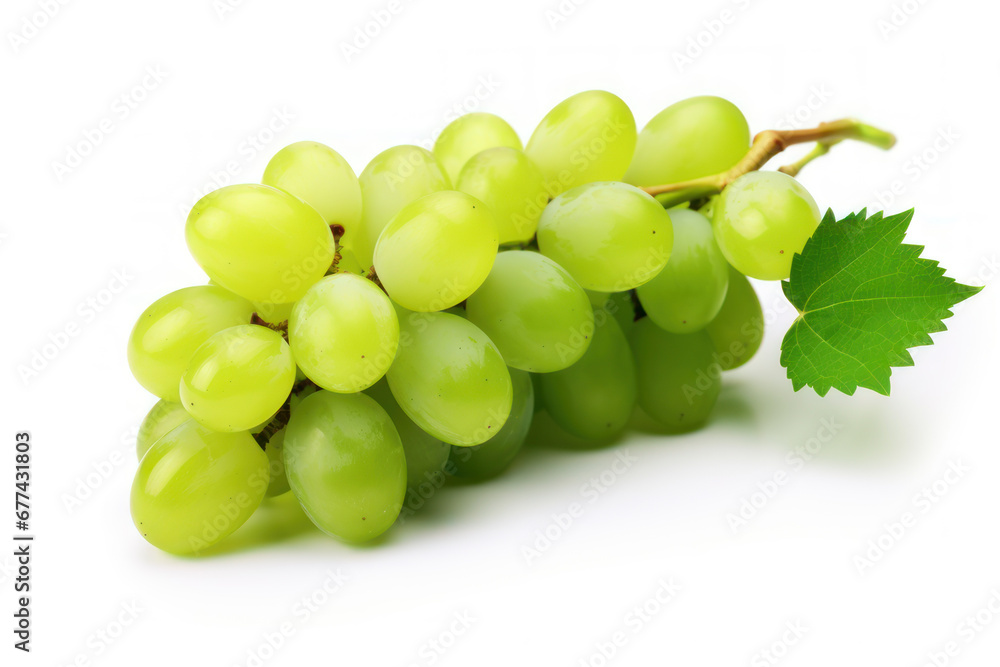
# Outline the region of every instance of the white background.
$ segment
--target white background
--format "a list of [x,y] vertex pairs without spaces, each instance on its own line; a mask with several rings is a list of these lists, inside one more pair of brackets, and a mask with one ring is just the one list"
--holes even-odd
[[[33,653],[12,650],[12,549],[0,546],[2,663],[40,665],[257,665],[283,665],[922,665],[954,640],[953,657],[937,656],[938,665],[994,665],[1000,652],[1000,614],[986,610],[975,627],[965,619],[1000,601],[1000,455],[996,434],[998,297],[994,288],[959,306],[934,346],[915,350],[916,367],[895,370],[892,397],[795,394],[777,362],[782,332],[793,317],[774,284],[760,286],[771,327],[756,360],[728,377],[716,417],[707,430],[677,438],[634,434],[614,448],[583,453],[531,449],[504,478],[484,486],[445,490],[418,516],[366,549],[343,546],[276,509],[260,515],[215,556],[188,561],[161,554],[142,540],[131,525],[127,495],[136,465],[130,440],[153,399],[129,376],[124,347],[133,321],[150,302],[171,290],[206,281],[184,247],[185,210],[230,167],[233,181],[257,181],[268,158],[285,143],[312,138],[342,151],[359,173],[370,158],[390,145],[431,141],[457,107],[505,116],[526,140],[542,114],[567,95],[594,87],[615,91],[632,106],[640,126],[667,104],[693,94],[722,94],[741,106],[755,131],[790,121],[803,126],[852,114],[899,133],[899,145],[889,154],[864,146],[841,146],[800,177],[821,205],[842,214],[880,201],[891,212],[917,207],[909,238],[966,284],[994,283],[1000,246],[996,208],[998,5],[984,0],[806,2],[795,0],[682,2],[589,0],[578,5],[548,1],[401,0],[389,24],[349,59],[342,49],[388,0],[356,2],[277,1],[63,2],[47,20],[35,0],[6,0],[0,18],[3,104],[0,164],[0,300],[4,311],[0,534],[6,546],[13,529],[13,433],[30,428],[34,438]],[[521,550],[575,501],[583,514],[530,563]],[[738,531],[726,519],[780,471],[788,479]],[[817,435],[825,418],[838,423],[838,434],[799,470],[785,458]],[[581,493],[626,450],[636,462],[591,503]],[[111,131],[68,173],[59,167],[102,123]],[[74,325],[74,334],[28,377],[33,355]],[[334,594],[321,593],[329,571],[348,578]],[[681,587],[669,602],[655,601],[662,579]],[[619,632],[626,641],[609,660],[599,648]],[[909,511],[915,522],[892,538],[887,531]],[[320,601],[306,618],[300,600],[312,596]],[[938,483],[933,504],[917,496]],[[288,635],[273,652],[265,636]],[[953,464],[967,471],[944,482]],[[280,528],[277,542],[259,537]]]

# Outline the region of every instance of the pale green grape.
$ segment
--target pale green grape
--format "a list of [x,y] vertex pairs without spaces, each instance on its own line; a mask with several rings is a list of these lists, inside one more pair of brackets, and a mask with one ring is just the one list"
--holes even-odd
[[495,477],[508,468],[523,447],[534,413],[534,391],[531,375],[523,370],[511,369],[510,373],[513,390],[513,400],[510,415],[501,430],[484,444],[470,447],[452,447],[448,464],[448,472],[456,477],[471,481],[477,481]]
[[704,331],[688,334],[675,334],[664,331],[647,317],[635,324],[629,337],[637,372],[638,403],[649,416],[672,430],[686,430],[698,427],[707,420],[717,400],[721,384],[721,368],[715,360],[715,351],[710,338]]
[[281,304],[261,302],[254,302],[253,305],[255,313],[265,322],[269,324],[280,324],[287,321],[295,304],[294,302]]
[[521,151],[523,146],[517,134],[506,121],[496,115],[479,112],[464,115],[451,122],[441,133],[434,145],[433,154],[438,162],[448,175],[452,183],[456,183],[465,164],[474,156],[485,150],[500,147],[507,147]]
[[611,294],[607,292],[601,292],[589,290],[585,290],[592,307],[596,309],[604,307],[608,302]]
[[369,280],[349,273],[338,273],[320,280],[296,303],[289,322],[288,333],[292,354],[296,363],[309,379],[327,390],[343,393],[359,392],[382,378],[394,359],[399,340],[399,328],[396,313],[388,297]]
[[612,293],[603,308],[608,313],[613,316],[622,332],[627,336],[635,322],[635,305],[633,299],[633,291]]
[[467,300],[466,311],[468,319],[486,333],[500,351],[508,366],[537,373],[547,373],[571,366],[583,355],[589,345],[594,325],[593,311],[587,295],[566,270],[550,259],[534,251],[506,251],[498,254],[486,282]]
[[386,380],[381,380],[366,391],[390,416],[398,432],[404,449],[406,461],[407,483],[408,505],[419,505],[419,498],[429,495],[421,492],[421,486],[429,484],[431,488],[438,488],[443,480],[443,470],[449,456],[450,446],[427,433],[413,422],[401,408],[392,394]]
[[388,384],[399,405],[418,426],[438,439],[453,445],[467,446],[484,443],[498,432],[508,417],[513,399],[510,376],[501,354],[489,338],[473,324],[458,316],[445,313],[409,313],[400,317],[401,341],[397,357],[387,374]]
[[616,320],[606,312],[596,311],[597,326],[588,350],[578,362],[565,370],[537,376],[537,382],[546,409],[553,420],[569,433],[588,440],[602,440],[611,438],[621,433],[633,412],[636,401],[636,369],[626,338]]
[[136,446],[139,461],[145,454],[161,437],[181,424],[192,418],[180,403],[168,401],[161,399],[156,403],[143,420],[137,432]]
[[389,149],[374,158],[365,169],[359,178],[363,199],[361,232],[352,238],[345,238],[346,245],[353,252],[361,266],[366,269],[372,266],[375,248],[382,231],[404,207],[429,194],[451,188],[451,182],[430,152],[416,146],[403,145]]
[[642,187],[680,182],[724,172],[740,161],[749,150],[750,134],[746,119],[737,107],[727,100],[712,96],[700,96],[683,100],[668,107],[655,116],[639,134],[633,159],[623,180],[634,185]]
[[224,330],[212,336],[193,355],[180,383],[180,401],[188,412],[200,423],[216,431],[227,432],[247,430],[266,422],[282,405],[290,394],[295,378],[295,365],[288,345],[279,333],[258,325],[242,325]]
[[127,347],[128,362],[132,373],[142,386],[160,398],[174,402],[179,400],[179,383],[195,350],[215,333],[234,326],[249,323],[253,312],[253,304],[219,286],[205,285],[177,290],[156,301],[143,312],[132,330]]
[[498,249],[497,228],[492,214],[482,202],[466,194],[455,191],[444,191],[429,195],[405,207],[382,232],[375,250],[374,265],[380,281],[393,301],[410,310],[428,312],[448,309],[469,297],[483,282],[489,273]]
[[321,143],[310,141],[302,141],[286,146],[274,155],[266,167],[262,180],[264,184],[283,190],[307,203],[321,215],[328,225],[340,225],[348,235],[358,232],[362,214],[362,196],[358,179],[352,167],[339,153]]
[[140,463],[131,491],[131,514],[136,527],[144,538],[159,549],[176,554],[195,554],[219,542],[238,528],[254,513],[263,498],[269,481],[267,457],[247,431],[219,434],[190,419],[160,438],[146,454]]
[[386,531],[396,519],[401,508],[406,485],[406,461],[400,438],[388,414],[371,398],[363,394],[342,394],[320,391],[305,399],[291,415],[284,441],[284,457],[287,477],[293,492],[308,516],[324,532],[350,542],[363,542],[376,537]]
[[669,262],[659,274],[647,283],[637,288],[638,297],[648,316],[661,328],[674,333],[692,333],[705,327],[718,314],[726,295],[729,278],[729,267],[715,240],[711,223],[700,213],[685,208],[670,211],[674,234],[673,248]]
[[582,287],[596,291],[619,292],[634,288],[647,282],[661,271],[669,259],[673,242],[672,224],[669,215],[655,199],[637,188],[623,183],[591,183],[566,192],[551,202],[542,215],[537,236],[540,251],[566,269]]
[[793,256],[801,251],[820,223],[820,211],[814,199],[804,187],[791,177],[781,172],[767,171],[755,171],[743,175],[724,189],[714,211],[713,224],[716,239],[722,252],[730,264],[744,275],[763,280],[783,280],[789,278]]
[[287,427],[283,427],[276,432],[267,440],[265,451],[268,460],[269,482],[265,497],[275,497],[287,493],[290,489],[285,470],[284,459],[284,441]]
[[579,185],[599,181],[620,181],[633,158],[637,135],[634,117],[627,105],[617,96],[605,91],[588,91],[573,96],[563,101],[550,111],[535,130],[525,150],[527,156],[539,166],[545,179],[551,196],[556,196]]
[[456,181],[456,189],[477,198],[488,206],[494,215],[501,244],[528,241],[534,236],[540,218],[549,200],[544,179],[540,171],[522,151],[506,147],[500,147],[486,150],[474,156],[466,163]]
[[761,345],[764,329],[764,320],[761,304],[753,287],[745,276],[734,269],[730,268],[729,290],[721,310],[705,330],[712,340],[717,354],[718,361],[724,370],[730,370],[743,365],[753,357]]
[[225,187],[208,194],[196,203],[188,217],[185,232],[189,249],[197,262],[214,282],[247,299],[258,302],[287,303],[296,301],[314,283],[325,275],[334,258],[335,246],[331,231],[323,217],[307,204],[283,191],[265,185],[245,184]]

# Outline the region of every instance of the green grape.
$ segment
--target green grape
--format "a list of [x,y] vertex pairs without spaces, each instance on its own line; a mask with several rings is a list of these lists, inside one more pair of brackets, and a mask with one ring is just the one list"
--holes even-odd
[[550,195],[554,197],[577,186],[598,181],[620,181],[633,158],[637,137],[635,120],[628,106],[619,97],[604,91],[588,91],[573,96],[563,101],[550,111],[535,130],[525,151],[528,157],[538,165],[546,181]]
[[334,259],[335,245],[331,230],[320,214],[297,198],[267,185],[245,184],[225,187],[208,194],[196,203],[187,219],[186,236],[188,247],[197,262],[214,282],[251,301],[274,303],[291,303],[301,297],[310,286],[324,276]]
[[789,278],[793,256],[801,251],[820,223],[820,211],[815,201],[805,188],[785,173],[770,171],[754,171],[741,176],[724,189],[714,211],[713,225],[716,239],[722,252],[730,264],[744,275],[763,280],[783,280]]
[[484,444],[470,447],[451,447],[448,470],[451,475],[470,481],[478,481],[495,477],[508,468],[523,446],[534,415],[534,391],[531,375],[523,370],[511,369],[510,373],[513,390],[513,401],[510,415],[500,431]]
[[283,427],[276,432],[267,440],[265,451],[268,460],[269,482],[265,497],[275,497],[287,493],[290,489],[285,470],[284,459],[284,441],[287,427]]
[[721,369],[715,360],[715,351],[710,338],[704,331],[688,334],[675,334],[664,331],[647,317],[635,324],[629,338],[630,345],[635,361],[637,373],[638,403],[645,413],[672,430],[688,430],[698,427],[707,420],[717,400],[721,384]]
[[346,245],[353,252],[361,266],[366,269],[372,266],[375,248],[382,231],[404,207],[429,194],[451,188],[451,182],[430,152],[422,148],[406,145],[388,149],[374,158],[363,171],[359,179],[364,202],[360,233],[351,238],[345,238]]
[[686,209],[670,210],[674,234],[673,248],[669,262],[659,274],[647,283],[637,288],[637,295],[646,313],[660,328],[673,333],[692,333],[702,329],[718,314],[726,295],[729,278],[729,267],[715,240],[711,223],[700,213]]
[[133,374],[143,387],[160,398],[174,402],[179,401],[179,382],[195,350],[214,334],[225,329],[250,322],[254,306],[248,301],[219,286],[205,285],[186,288],[173,292],[156,301],[144,311],[133,328],[127,346],[128,363]]
[[589,290],[585,290],[592,307],[596,309],[604,307],[608,302],[611,294],[607,292],[601,292]]
[[540,217],[549,200],[543,176],[540,171],[522,151],[506,147],[499,147],[486,150],[474,156],[466,163],[456,181],[456,189],[477,198],[489,207],[494,215],[501,244],[530,241],[535,234]]
[[498,249],[498,236],[492,213],[482,202],[466,194],[455,191],[444,191],[429,195],[403,208],[381,234],[375,252],[374,265],[379,279],[392,300],[410,310],[427,312],[445,310],[463,301],[479,288],[489,273]]
[[633,159],[623,181],[642,187],[681,182],[723,172],[731,168],[745,156],[750,147],[750,133],[746,119],[737,107],[727,100],[712,96],[700,96],[683,100],[668,107],[655,116],[639,134]]
[[363,542],[381,535],[394,523],[401,509],[406,485],[406,461],[400,438],[388,414],[371,398],[363,394],[342,394],[320,391],[305,399],[291,415],[284,441],[284,457],[287,477],[293,492],[308,516],[324,532],[350,542]]
[[289,320],[288,333],[291,351],[296,363],[309,379],[327,390],[343,393],[354,393],[369,387],[383,377],[394,359],[399,340],[399,328],[396,313],[388,297],[370,280],[348,273],[338,273],[320,280],[296,304]]
[[387,374],[388,384],[399,405],[414,422],[429,434],[452,445],[466,446],[484,443],[498,432],[508,418],[512,402],[512,390],[509,372],[498,349],[486,335],[472,323],[458,316],[445,313],[410,313],[400,317],[401,341],[397,357]]
[[295,304],[294,302],[281,304],[261,302],[254,302],[253,305],[255,313],[265,322],[269,324],[280,324],[287,321]]
[[590,346],[585,354],[576,364],[558,372],[536,376],[540,393],[549,414],[555,422],[572,435],[589,440],[604,440],[620,434],[633,412],[636,401],[636,368],[626,338],[616,320],[606,312],[597,311],[595,319],[597,323]]
[[508,147],[519,151],[523,149],[522,141],[508,123],[498,116],[488,113],[478,112],[464,115],[451,122],[440,134],[433,148],[434,157],[448,175],[452,183],[456,183],[463,168],[470,159],[483,151],[498,147]]
[[613,316],[622,332],[627,336],[635,322],[635,306],[633,300],[633,291],[612,293],[603,308],[608,313]]
[[262,180],[264,184],[280,189],[302,200],[316,210],[324,219],[327,225],[340,225],[347,235],[359,230],[362,213],[362,196],[358,178],[349,163],[336,151],[318,142],[303,141],[286,146],[274,155],[266,167]]
[[730,267],[729,289],[721,310],[705,330],[712,340],[720,364],[724,370],[731,370],[743,365],[753,357],[759,348],[763,339],[764,325],[763,313],[759,299],[753,287],[745,276],[734,269]]
[[161,399],[156,403],[143,420],[137,432],[136,443],[137,454],[140,461],[147,451],[163,436],[181,424],[192,418],[180,403],[168,401]]
[[194,419],[215,431],[228,432],[247,430],[266,422],[283,404],[292,390],[296,371],[291,352],[280,334],[265,327],[254,325],[242,325],[224,330],[212,336],[195,352],[180,382],[180,401]]
[[621,183],[591,183],[566,192],[551,202],[542,215],[537,236],[540,251],[568,270],[581,286],[594,291],[619,292],[634,288],[647,282],[659,273],[668,262],[673,242],[673,231],[669,215],[655,199],[637,188]]
[[386,380],[381,380],[366,391],[390,416],[398,432],[404,449],[406,461],[408,506],[419,505],[419,497],[429,495],[421,492],[421,485],[430,484],[432,488],[437,488],[443,480],[443,469],[448,460],[450,446],[433,437],[418,426],[406,415],[393,396]]
[[363,276],[367,274],[367,268],[363,267],[354,252],[349,248],[341,247],[341,259],[337,266],[337,271],[341,273],[350,273]]
[[131,513],[135,525],[144,538],[159,549],[175,554],[196,554],[219,542],[238,528],[254,513],[264,496],[269,481],[267,457],[248,432],[218,433],[190,420],[160,438],[146,454],[140,463],[131,491]]
[[485,333],[500,351],[508,366],[537,373],[547,373],[571,366],[583,355],[589,345],[594,325],[593,312],[587,294],[566,271],[552,260],[536,252],[515,250],[499,253],[486,281],[467,301],[466,310],[468,319]]

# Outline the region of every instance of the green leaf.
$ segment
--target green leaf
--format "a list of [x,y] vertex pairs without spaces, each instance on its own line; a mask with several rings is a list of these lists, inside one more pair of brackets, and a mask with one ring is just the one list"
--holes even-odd
[[960,284],[946,276],[936,261],[920,258],[923,247],[902,243],[914,211],[883,218],[882,212],[868,218],[865,209],[838,222],[829,210],[814,235],[793,260],[790,278],[782,284],[785,295],[801,313],[782,342],[781,362],[796,391],[808,385],[823,397],[832,387],[851,396],[859,386],[889,395],[891,368],[914,365],[907,348],[933,344],[929,334],[947,329],[941,321],[951,316],[950,308],[983,289]]

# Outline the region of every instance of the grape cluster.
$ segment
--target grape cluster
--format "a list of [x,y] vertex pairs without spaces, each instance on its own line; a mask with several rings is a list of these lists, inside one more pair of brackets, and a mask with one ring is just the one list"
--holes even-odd
[[803,187],[783,173],[750,171],[716,195],[667,209],[643,188],[707,177],[733,168],[751,149],[748,125],[738,108],[718,97],[690,98],[663,110],[639,133],[627,104],[611,93],[591,90],[564,100],[545,117],[525,147],[506,121],[484,112],[465,115],[445,129],[431,152],[415,146],[397,146],[376,156],[360,175],[334,150],[313,141],[291,144],[272,157],[259,184],[226,186],[198,200],[186,221],[186,243],[210,282],[167,294],[142,313],[127,344],[130,367],[140,384],[161,399],[146,417],[138,435],[139,468],[131,492],[131,514],[140,533],[159,549],[180,554],[201,552],[239,528],[266,498],[291,492],[318,528],[349,543],[369,540],[389,529],[420,484],[436,476],[478,481],[501,474],[519,452],[538,413],[581,442],[611,441],[622,433],[637,407],[671,431],[691,430],[706,422],[718,396],[722,372],[742,365],[756,353],[764,330],[761,306],[747,277],[769,280],[788,278],[791,262],[820,222],[818,207]]

